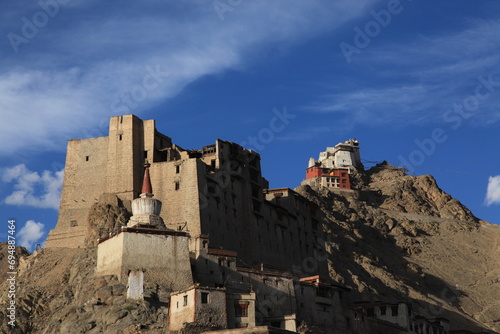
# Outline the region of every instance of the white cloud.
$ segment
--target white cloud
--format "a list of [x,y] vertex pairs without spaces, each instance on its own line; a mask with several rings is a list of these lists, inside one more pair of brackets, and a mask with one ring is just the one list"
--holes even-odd
[[64,171],[51,172],[46,170],[40,173],[29,170],[24,164],[20,164],[13,167],[3,170],[2,181],[6,183],[15,182],[12,193],[4,199],[5,204],[23,206],[30,206],[40,208],[50,208],[58,210],[59,206]]
[[[384,88],[369,88],[341,94],[334,94],[324,98],[325,101],[307,108],[312,111],[322,113],[331,113],[344,114],[348,118],[360,123],[371,124],[381,124],[392,123],[396,121],[408,121],[409,116],[425,110],[432,106],[432,101],[426,97],[429,93],[430,87],[425,87],[421,85],[410,86],[396,88],[392,87]],[[415,118],[410,120],[415,124]]]
[[37,222],[33,220],[28,220],[25,225],[16,235],[17,239],[17,245],[25,247],[29,250],[33,250],[32,249],[35,243],[43,237],[44,233],[44,224]]
[[[169,2],[149,2],[122,1],[118,4],[104,4],[97,9],[91,0],[87,5],[82,1],[77,9],[63,8],[50,24],[51,29],[41,29],[40,33],[26,44],[19,45],[19,54],[5,52],[0,70],[0,108],[9,118],[9,122],[0,122],[0,142],[12,143],[0,146],[0,155],[7,155],[22,150],[64,149],[65,138],[82,138],[82,128],[95,128],[97,124],[113,115],[131,113],[140,114],[149,108],[175,95],[188,84],[205,75],[221,72],[228,69],[241,69],[267,47],[282,43],[286,46],[326,30],[330,30],[367,11],[366,6],[374,1],[366,0],[354,2],[348,0],[328,1],[276,0],[277,1],[255,0],[243,2],[232,11],[225,13],[224,21],[220,21],[211,1]],[[116,102],[142,84],[150,66],[169,73],[156,88],[147,91],[147,95],[132,107]],[[21,20],[14,16],[10,25],[13,30]],[[30,129],[20,134],[18,129]],[[59,21],[66,22],[57,29]]]
[[499,204],[500,204],[500,175],[496,176],[489,177],[485,202],[486,205]]

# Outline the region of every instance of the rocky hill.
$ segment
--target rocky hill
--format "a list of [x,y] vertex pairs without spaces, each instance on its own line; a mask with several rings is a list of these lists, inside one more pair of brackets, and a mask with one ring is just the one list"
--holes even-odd
[[327,216],[328,222],[330,273],[333,279],[352,288],[359,300],[411,300],[421,314],[429,318],[444,317],[451,320],[453,327],[478,331],[483,328],[500,331],[500,255],[499,251],[500,227],[478,219],[460,202],[441,190],[432,176],[426,175],[416,177],[405,174],[403,169],[384,163],[354,177],[355,186],[360,191],[331,191],[324,188],[318,189],[302,186],[295,190],[319,205]]
[[[366,301],[388,301],[411,300],[420,314],[430,318],[445,317],[451,320],[453,327],[479,331],[483,328],[492,332],[500,330],[500,258],[498,241],[500,234],[500,227],[480,220],[458,201],[442,191],[431,176],[426,175],[417,177],[406,175],[404,170],[385,163],[353,176],[354,186],[360,190],[336,191],[300,186],[295,190],[318,204],[326,217],[325,229],[328,233],[327,250],[331,277],[337,282],[352,288],[353,300]],[[129,216],[122,203],[108,196],[94,206],[89,214],[92,230],[89,234],[87,249],[42,249],[29,256],[20,248],[17,252],[21,255],[17,286],[18,325],[12,333],[167,333],[163,325],[168,313],[166,305],[160,301],[169,293],[158,286],[145,286],[145,301],[138,303],[125,300],[126,287],[111,276],[93,277],[96,259],[95,239],[125,223]],[[0,303],[5,304],[7,287],[5,280],[0,286]],[[11,333],[10,329],[4,321],[0,325],[1,333]],[[1,272],[6,272],[5,263],[2,259]],[[5,310],[1,308],[0,317],[5,320]],[[201,332],[194,329],[190,333]]]

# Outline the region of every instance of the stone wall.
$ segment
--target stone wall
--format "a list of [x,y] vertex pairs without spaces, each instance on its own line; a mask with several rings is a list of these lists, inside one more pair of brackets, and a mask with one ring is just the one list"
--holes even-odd
[[[154,197],[163,203],[161,215],[167,227],[177,230],[180,227],[188,230],[192,235],[196,235],[200,233],[200,207],[198,182],[200,170],[204,171],[204,167],[202,163],[196,159],[184,159],[170,162],[162,162],[154,163],[150,168],[150,175],[153,188]],[[187,224],[184,228],[184,223]]]
[[55,229],[51,231],[46,242],[46,247],[84,247],[84,241],[88,230],[87,225],[87,219],[88,211],[93,204],[97,202],[99,198],[106,186],[107,153],[108,137],[99,137],[90,139],[78,140],[72,140],[68,142],[65,169],[62,192],[58,221]]
[[144,147],[143,143],[144,139],[143,126],[142,121],[134,115],[124,115],[126,116],[113,117],[110,119],[109,134],[109,140],[107,156],[107,161],[106,192],[111,193],[115,193],[121,200],[131,201],[138,196],[142,183],[143,170],[143,165],[145,161],[144,154]]
[[216,289],[196,286],[186,290],[177,292],[171,295],[170,304],[170,317],[169,330],[176,331],[185,327],[187,323],[195,323],[202,326],[208,326],[216,328],[226,328],[227,324],[226,309],[226,294],[224,289]]
[[299,283],[295,287],[297,303],[298,307],[299,323],[303,322],[308,325],[318,328],[327,333],[332,329],[336,330],[340,333],[347,332],[347,327],[346,318],[343,307],[341,305],[339,292],[335,289],[324,285],[320,287],[316,284]]
[[175,293],[170,295],[169,327],[169,330],[174,331],[180,330],[184,327],[184,323],[190,323],[195,322],[195,309],[196,311],[195,302],[195,298],[196,292],[194,288],[188,290]]
[[157,284],[168,288],[172,291],[176,291],[185,289],[193,284],[189,255],[188,240],[188,236],[153,234],[130,232],[124,231],[102,242],[98,245],[97,264],[96,275],[116,275],[121,282],[126,283],[128,278],[128,272],[131,270],[144,270],[144,281],[150,283]]
[[[237,293],[227,294],[226,310],[228,323],[228,328],[243,328],[248,327],[250,328],[255,327],[256,323],[255,304],[256,297],[254,292],[249,293]],[[241,305],[245,305],[247,309],[247,314],[237,314],[236,309]]]

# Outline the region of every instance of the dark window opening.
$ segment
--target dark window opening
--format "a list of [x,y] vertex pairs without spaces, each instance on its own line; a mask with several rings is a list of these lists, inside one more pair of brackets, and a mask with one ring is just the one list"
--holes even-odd
[[217,160],[213,159],[211,161],[211,167],[215,169],[216,165],[216,161]]
[[253,185],[252,186],[252,196],[255,198],[259,198],[260,192],[260,187]]
[[86,161],[89,161],[89,156],[86,156],[85,160],[86,158]]
[[75,227],[78,226],[77,220],[71,220],[71,224],[70,225],[71,227]]
[[261,203],[255,200],[251,201],[253,202],[253,210],[259,212],[261,211]]
[[235,317],[248,317],[248,305],[246,304],[235,304]]
[[144,152],[144,159],[147,159],[148,157],[148,152],[146,149]]
[[120,142],[121,141],[123,137],[120,133],[119,138]]
[[272,323],[271,321],[271,326],[277,328],[281,328],[281,321],[273,321]]
[[205,292],[201,292],[201,303],[203,304],[207,304],[209,300],[208,297],[209,299],[209,293]]
[[186,306],[188,305],[188,296],[187,295],[183,297],[183,305]]
[[180,173],[180,165],[176,165],[176,172],[177,174]]
[[380,306],[380,312],[382,316],[385,316],[386,314],[386,306]]
[[216,188],[215,186],[210,184],[211,185],[207,185],[207,190],[209,194],[216,194]]
[[175,182],[175,190],[179,190],[180,188],[180,182],[176,181],[178,182]]
[[317,230],[318,228],[318,221],[314,219],[312,221],[312,226],[313,230]]
[[374,317],[375,315],[375,313],[374,308],[367,308],[367,316],[370,317]]
[[392,317],[393,316],[398,316],[398,307],[397,305],[395,306],[391,306]]

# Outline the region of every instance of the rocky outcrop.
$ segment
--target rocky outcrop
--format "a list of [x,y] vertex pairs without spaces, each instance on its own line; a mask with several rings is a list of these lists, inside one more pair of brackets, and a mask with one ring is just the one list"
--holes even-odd
[[89,229],[85,242],[86,247],[93,247],[97,246],[97,240],[108,236],[109,234],[114,232],[122,226],[126,226],[131,216],[130,212],[125,207],[120,199],[115,194],[102,194],[100,197],[98,202],[92,205],[87,218]]
[[9,255],[15,255],[15,262],[24,261],[31,253],[24,247],[15,247],[14,254],[9,253],[8,245],[7,241],[2,243],[0,243],[0,262],[2,265],[2,270],[0,273],[0,282],[4,282],[8,276],[7,272],[8,266]]

